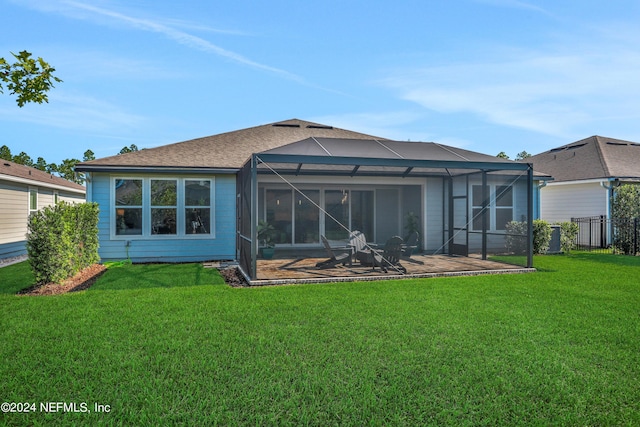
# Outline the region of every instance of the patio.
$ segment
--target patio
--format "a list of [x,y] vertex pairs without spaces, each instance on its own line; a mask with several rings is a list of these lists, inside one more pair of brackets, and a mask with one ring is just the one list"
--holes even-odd
[[[534,271],[532,253],[534,174],[530,165],[431,143],[415,143],[395,141],[311,138],[255,154],[245,164],[237,178],[237,259],[243,275],[254,285],[335,281],[374,280],[403,277],[430,277],[452,275]],[[424,257],[424,265],[405,262],[406,274],[381,271],[359,265],[319,269],[316,264],[327,259],[325,253],[313,254],[306,251],[321,249],[323,239],[340,245],[355,231],[363,232],[367,241],[380,247],[396,236],[405,236],[411,231],[419,234],[418,252],[439,255]],[[489,261],[491,255],[513,253],[526,256],[526,268]],[[268,261],[259,258],[260,245],[275,246],[280,253],[278,260]],[[519,226],[511,230],[506,226],[513,221]],[[265,227],[271,227],[268,236],[263,232]]]
[[411,278],[423,278],[488,274],[509,274],[534,272],[535,268],[526,268],[521,266],[483,259],[472,255],[467,257],[442,255],[419,255],[411,257],[416,261],[420,261],[425,264],[403,261],[402,265],[408,270],[406,274],[394,271],[391,267],[386,274],[378,268],[374,271],[371,267],[362,266],[354,262],[352,266],[344,266],[340,265],[333,268],[318,268],[315,264],[327,258],[288,258],[257,261],[257,278],[250,281],[250,285],[265,285],[363,281]]

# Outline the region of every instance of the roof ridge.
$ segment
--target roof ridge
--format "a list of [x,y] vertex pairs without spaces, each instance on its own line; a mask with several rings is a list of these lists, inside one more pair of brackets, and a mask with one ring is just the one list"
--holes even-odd
[[601,140],[602,137],[596,135],[592,137],[596,142],[596,151],[597,149],[599,159],[605,173],[605,176],[611,176],[612,172],[609,166],[608,157],[605,153],[605,151],[602,146],[605,142]]

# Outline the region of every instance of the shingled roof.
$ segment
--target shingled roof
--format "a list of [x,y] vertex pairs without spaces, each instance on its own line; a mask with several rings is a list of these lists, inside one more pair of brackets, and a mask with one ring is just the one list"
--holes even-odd
[[628,141],[599,136],[591,136],[591,137],[565,145],[531,157],[523,160],[532,164],[535,170],[546,173],[554,177],[554,182],[615,178],[635,180],[640,178],[640,144]]
[[34,168],[6,160],[0,160],[0,180],[5,179],[5,180],[21,182],[36,186],[38,185],[56,189],[60,189],[84,194],[86,190],[84,186],[75,183]]
[[252,154],[275,148],[312,137],[360,139],[385,139],[356,132],[296,119],[278,122],[220,134],[133,152],[94,160],[77,164],[76,171],[96,171],[114,169],[202,169],[238,170]]

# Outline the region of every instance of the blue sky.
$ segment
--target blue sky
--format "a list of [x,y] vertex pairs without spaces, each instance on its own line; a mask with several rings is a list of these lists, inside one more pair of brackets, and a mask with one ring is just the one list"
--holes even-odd
[[77,0],[0,0],[0,57],[26,49],[50,62],[64,82],[56,85],[47,104],[18,107],[8,94],[0,95],[0,145],[57,163],[65,158],[80,158],[88,147],[100,157],[116,154],[124,145],[151,147],[292,118],[303,119],[399,140],[432,141],[495,155],[503,150],[513,158],[522,149],[534,154],[596,134],[640,142],[640,4],[639,0],[592,1],[477,0],[433,1],[257,1]]

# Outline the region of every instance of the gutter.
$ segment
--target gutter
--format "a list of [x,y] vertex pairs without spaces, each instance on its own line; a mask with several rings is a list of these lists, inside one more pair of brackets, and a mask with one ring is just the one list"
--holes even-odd
[[222,168],[195,167],[191,168],[186,167],[155,167],[133,166],[103,166],[79,165],[75,167],[75,171],[80,172],[107,172],[130,173],[163,173],[196,174],[237,174],[240,169]]
[[0,180],[2,180],[24,184],[27,184],[36,187],[46,188],[58,190],[80,194],[86,194],[86,189],[80,189],[66,186],[55,183],[49,183],[42,181],[11,176],[12,175],[0,175]]

